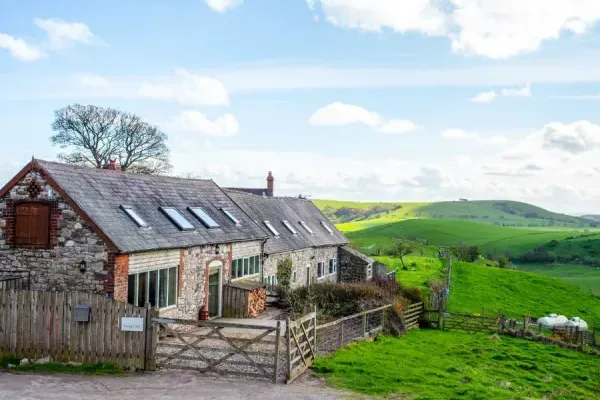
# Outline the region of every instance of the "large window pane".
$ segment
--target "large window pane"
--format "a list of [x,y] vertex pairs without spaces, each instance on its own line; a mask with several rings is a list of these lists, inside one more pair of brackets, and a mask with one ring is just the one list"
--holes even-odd
[[137,300],[138,304],[137,305],[141,307],[144,307],[146,302],[148,301],[147,298],[147,273],[140,273],[142,274],[138,274],[138,296]]
[[255,263],[254,257],[250,257],[249,260],[250,265],[249,270],[249,274],[254,274],[255,272],[255,266],[254,261]]
[[149,274],[149,292],[148,294],[149,302],[152,306],[156,306],[157,304],[157,297],[156,299],[157,291],[157,275],[158,275],[157,271],[150,271]]
[[238,277],[238,260],[233,260],[232,263],[232,278],[234,279]]
[[174,267],[169,269],[169,274],[168,297],[168,305],[171,306],[176,305],[177,300],[177,269],[178,268]]
[[168,276],[168,269],[163,269],[159,271],[159,288],[158,292],[159,308],[167,307],[167,298]]
[[249,259],[247,258],[246,257],[243,261],[243,267],[244,275],[249,275]]
[[133,274],[128,276],[128,303],[131,304],[135,305],[135,298],[136,280],[136,276],[137,275]]

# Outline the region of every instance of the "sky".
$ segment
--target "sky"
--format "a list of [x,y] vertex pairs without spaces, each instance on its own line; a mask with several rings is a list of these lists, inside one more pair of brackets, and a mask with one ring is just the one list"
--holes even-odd
[[63,149],[51,146],[53,111],[72,103],[92,104],[135,113],[167,133],[174,174],[189,174],[213,179],[222,186],[264,187],[268,170],[274,173],[276,195],[367,201],[430,201],[467,199],[504,199],[526,201],[564,213],[600,213],[600,28],[600,2],[596,0],[201,0],[151,1],[142,0],[87,2],[64,0],[0,0],[0,182],[6,182],[33,157],[53,161]]

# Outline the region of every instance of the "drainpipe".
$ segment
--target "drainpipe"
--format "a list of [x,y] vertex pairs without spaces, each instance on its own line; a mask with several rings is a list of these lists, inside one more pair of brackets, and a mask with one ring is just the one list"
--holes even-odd
[[261,267],[261,272],[260,276],[261,280],[261,283],[264,283],[264,267],[265,253],[264,248],[265,250],[265,245],[268,239],[269,238],[265,239],[264,239],[262,243],[261,254],[261,261],[263,265]]

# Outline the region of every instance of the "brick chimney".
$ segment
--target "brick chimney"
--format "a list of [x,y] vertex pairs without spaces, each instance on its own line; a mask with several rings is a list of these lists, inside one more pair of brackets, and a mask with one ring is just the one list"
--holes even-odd
[[269,197],[273,197],[274,193],[274,178],[271,171],[268,172],[267,183],[267,196]]
[[120,165],[118,164],[117,164],[116,160],[112,159],[110,159],[108,164],[105,164],[102,168],[102,169],[111,170],[116,170],[120,171],[121,169]]

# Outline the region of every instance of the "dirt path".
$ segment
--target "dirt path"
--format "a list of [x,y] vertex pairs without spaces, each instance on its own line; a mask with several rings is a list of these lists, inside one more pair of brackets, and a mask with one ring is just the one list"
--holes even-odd
[[19,399],[35,400],[39,399],[50,400],[91,400],[108,399],[112,400],[147,399],[253,399],[269,400],[282,399],[343,399],[356,398],[353,394],[336,391],[326,387],[319,381],[313,378],[306,377],[290,385],[274,385],[264,381],[235,380],[230,378],[217,378],[201,376],[196,373],[176,371],[140,374],[123,377],[89,377],[65,375],[43,375],[0,373],[0,400]]

